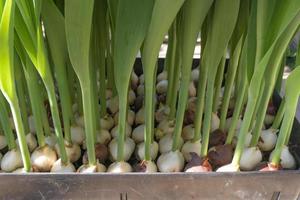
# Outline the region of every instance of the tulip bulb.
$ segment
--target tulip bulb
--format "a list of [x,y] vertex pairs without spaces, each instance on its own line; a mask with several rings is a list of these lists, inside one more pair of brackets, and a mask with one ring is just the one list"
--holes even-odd
[[[127,123],[132,126],[135,120],[135,113],[131,110],[130,109],[127,113]],[[117,112],[114,116],[114,124],[117,125],[118,123],[119,116],[119,112]]]
[[5,149],[3,148],[7,147],[7,141],[5,136],[4,135],[0,135],[0,150]]
[[49,147],[54,148],[57,142],[55,134],[50,134],[50,135],[45,137],[45,142]]
[[107,131],[108,130],[102,129],[99,131],[100,130],[96,131],[96,139],[97,143],[103,144],[107,145],[111,140],[111,134]]
[[159,82],[158,82],[156,86],[156,92],[159,94],[165,94],[167,92],[168,84],[168,80],[163,80]]
[[143,106],[136,114],[135,119],[135,124],[138,125],[140,124],[144,124],[145,120],[145,110]]
[[95,173],[97,172],[99,173],[104,172],[106,171],[106,167],[102,164],[98,162],[97,161],[96,165],[90,165],[88,164],[80,166],[77,171],[80,173],[87,174],[91,173]]
[[167,71],[161,71],[163,72],[159,73],[156,80],[158,81],[156,82],[160,82],[164,80],[167,80],[168,75]]

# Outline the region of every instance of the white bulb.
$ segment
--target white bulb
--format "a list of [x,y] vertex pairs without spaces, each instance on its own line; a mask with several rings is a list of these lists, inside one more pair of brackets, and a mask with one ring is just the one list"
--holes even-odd
[[218,114],[212,113],[211,122],[211,127],[210,131],[212,132],[218,129],[220,124],[220,120],[218,116],[216,115]]
[[[227,132],[229,131],[232,121],[232,117],[228,118],[227,118],[225,123],[225,127],[224,131]],[[235,130],[239,130],[240,129],[242,124],[242,120],[239,118],[236,125]]]
[[193,152],[197,154],[199,157],[200,155],[201,148],[201,144],[200,140],[199,140],[195,142],[189,141],[185,142],[183,146],[182,147],[181,151],[184,157],[187,162],[190,161],[191,161],[192,157],[190,153]]
[[[280,157],[280,164],[282,168],[287,169],[295,169],[296,167],[296,162],[293,156],[290,152],[288,147],[287,146],[283,146],[282,151]],[[271,162],[274,152],[273,150],[271,154],[270,153],[269,161]]]
[[112,98],[107,101],[107,106],[111,113],[114,114],[117,112],[118,112],[119,108],[119,103],[118,96],[116,96]]
[[142,124],[138,126],[133,130],[132,135],[132,139],[136,142],[134,143],[139,143],[144,141],[144,136],[145,126],[146,125]]
[[77,144],[81,145],[85,139],[85,134],[84,130],[81,126],[73,125],[70,128],[71,138],[72,142]]
[[159,82],[158,82],[156,86],[156,92],[159,94],[165,94],[167,92],[168,84],[168,80],[163,80]]
[[111,164],[108,168],[107,172],[112,173],[127,173],[132,172],[132,168],[130,164],[126,162],[120,161],[122,162],[115,162]]
[[109,132],[107,130],[103,129],[99,130],[101,131],[96,131],[96,137],[97,137],[96,139],[97,143],[103,144],[107,145],[111,140],[111,136]]
[[11,172],[17,169],[18,168],[23,167],[23,164],[21,155],[20,151],[16,149],[13,149],[5,153],[1,161],[1,169],[6,172]]
[[246,171],[253,170],[262,160],[262,154],[258,147],[249,147],[247,148],[245,148],[242,154],[240,162],[240,168],[243,170],[248,170]]
[[260,137],[261,137],[261,141],[260,139],[258,143],[259,148],[263,151],[270,151],[275,147],[277,139],[277,135],[275,134],[279,131],[276,129],[275,129],[269,128],[271,129],[263,130],[262,131]]
[[[67,144],[66,140],[65,143],[65,147],[66,153],[71,163],[73,163],[80,159],[81,154],[81,150],[78,144],[74,143],[72,144]],[[56,151],[58,156],[61,157],[60,150],[58,144],[56,144],[55,147]]]
[[162,71],[162,72],[158,74],[156,81],[159,82],[164,81],[162,80],[167,80],[167,76],[168,78],[167,74],[168,76],[167,71]]
[[45,142],[49,147],[54,148],[57,142],[55,134],[50,134],[50,135],[45,137]]
[[[135,113],[131,110],[130,109],[127,113],[127,123],[132,126],[135,120]],[[119,117],[119,112],[117,112],[114,116],[114,124],[116,124],[117,126]]]
[[145,87],[144,89],[144,84],[140,84],[137,88],[137,95],[139,96],[143,96],[144,95]]
[[129,90],[128,97],[128,103],[129,105],[133,105],[135,101],[136,97],[136,95],[134,91],[133,90]]
[[112,117],[108,115],[104,116],[104,117],[100,119],[100,125],[101,129],[103,129],[110,130],[114,125],[114,121]]
[[[159,149],[160,153],[164,153],[168,152],[172,150],[173,139],[173,135],[172,134],[168,134],[166,135],[162,138],[160,139],[159,144]],[[179,143],[179,150],[183,144],[183,140],[180,136]]]
[[95,173],[97,172],[99,173],[104,172],[106,171],[106,167],[102,164],[97,161],[96,165],[83,165],[79,167],[77,171],[80,173],[87,174],[91,173]]
[[71,162],[66,163],[68,164],[63,164],[61,160],[62,159],[58,159],[53,165],[51,169],[51,172],[54,173],[71,173],[76,171],[75,167],[74,166]]
[[275,118],[275,116],[274,115],[266,114],[264,120],[264,124],[269,125],[271,125],[273,122]]
[[184,141],[192,140],[194,136],[194,131],[195,133],[194,125],[192,124],[190,124],[186,126],[182,129],[182,137]]
[[[144,142],[137,144],[136,152],[136,156],[138,160],[144,160],[145,158],[145,144]],[[151,145],[150,146],[150,154],[151,160],[155,160],[158,154],[158,143],[154,141],[153,141]]]
[[240,170],[239,171],[239,166],[237,165],[235,165],[231,163],[227,165],[225,165],[217,169],[216,172],[239,172]]
[[[135,143],[131,138],[127,137],[126,138],[124,142],[124,161],[128,161],[129,160],[131,156],[134,151],[135,147]],[[109,149],[110,155],[112,160],[115,161],[117,160],[118,144],[117,138],[113,138],[109,144]]]
[[157,162],[157,166],[160,172],[179,172],[183,170],[184,166],[184,158],[182,154],[182,153],[177,150],[178,151],[171,151],[160,155]]
[[32,166],[41,172],[48,172],[50,171],[52,166],[57,159],[56,153],[53,149],[46,145],[45,146],[37,148],[31,155],[31,160]]
[[155,132],[155,136],[158,140],[159,139],[163,137],[168,134],[172,134],[174,132],[175,126],[174,121],[171,121],[166,119],[162,121],[161,121],[158,125]]
[[[126,122],[125,131],[125,135],[128,137],[130,137],[132,132],[132,127],[127,123]],[[111,131],[111,134],[113,138],[118,137],[118,125],[116,125]]]
[[199,79],[199,68],[196,68],[192,70],[191,75],[191,80],[195,82],[197,82]]
[[145,109],[143,106],[136,114],[135,119],[135,123],[136,125],[143,124],[144,124],[145,120]]

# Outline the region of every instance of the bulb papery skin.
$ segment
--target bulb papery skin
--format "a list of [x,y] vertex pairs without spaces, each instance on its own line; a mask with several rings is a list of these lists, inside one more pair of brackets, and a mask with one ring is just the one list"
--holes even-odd
[[[159,144],[159,149],[160,153],[164,153],[168,152],[172,150],[173,139],[173,135],[172,134],[168,134],[166,135],[162,138],[160,139]],[[180,137],[178,148],[180,149],[182,147],[183,143],[183,139]]]
[[225,165],[217,169],[216,172],[239,172],[240,170],[238,165],[235,165],[231,163],[232,164]]
[[54,148],[57,142],[55,134],[51,134],[51,135],[45,137],[45,142],[49,147]]
[[191,75],[191,80],[195,82],[198,82],[199,78],[199,68],[196,68],[192,70]]
[[115,162],[111,164],[108,168],[107,172],[110,173],[128,173],[133,171],[133,170],[130,164],[126,162],[122,161],[120,162]]
[[259,148],[263,151],[271,151],[275,147],[277,139],[277,135],[275,134],[279,131],[276,129],[269,128],[271,129],[264,130],[261,132],[260,139],[258,143]]
[[137,95],[140,96],[144,96],[144,92],[145,88],[144,89],[144,84],[140,84],[137,88]]
[[[124,147],[124,161],[128,161],[129,160],[131,156],[134,151],[135,147],[135,143],[131,138],[127,137],[125,138]],[[109,144],[109,150],[110,156],[112,161],[116,161],[117,159],[117,154],[118,150],[117,146],[117,138],[113,138]]]
[[71,162],[68,162],[66,165],[61,162],[61,159],[58,159],[53,165],[50,172],[55,173],[69,173],[76,172],[76,170],[74,166]]
[[262,154],[258,147],[247,147],[249,148],[245,148],[242,154],[240,162],[240,169],[243,170],[247,171],[252,170],[262,161]]
[[218,114],[212,113],[211,123],[211,127],[210,132],[212,132],[219,128],[220,122],[220,120],[218,116],[216,115]]
[[98,162],[97,161],[96,165],[88,165],[88,164],[80,166],[77,171],[77,172],[85,174],[93,173],[97,173],[97,172],[99,173],[106,172],[106,167],[102,164]]
[[57,156],[55,151],[51,148],[48,146],[46,145],[42,147],[38,147],[31,155],[31,162],[34,169],[35,167],[38,171],[43,172],[49,172],[55,161],[57,160]]
[[174,123],[174,121],[170,121],[166,119],[166,120],[161,121],[158,125],[155,132],[155,137],[158,139],[162,139],[165,135],[170,134],[172,134],[173,133],[175,128]]
[[84,130],[81,126],[73,125],[70,128],[71,138],[72,142],[78,144],[78,145],[82,145],[82,144],[85,139],[85,134]]
[[[132,126],[135,120],[135,114],[132,110],[128,110],[127,115],[127,123]],[[114,116],[114,124],[116,125],[118,124],[119,112],[117,112]]]
[[17,169],[18,168],[23,167],[23,164],[21,155],[20,151],[16,149],[13,149],[7,152],[6,152],[2,158],[1,163],[1,169],[6,172],[11,172]]
[[135,124],[137,125],[146,123],[145,122],[145,116],[144,118],[145,114],[145,109],[143,106],[136,114],[135,119]]
[[193,82],[191,82],[189,86],[188,91],[189,97],[196,97],[197,91],[196,93],[197,90]]
[[[81,154],[81,150],[79,145],[75,143],[72,144],[68,144],[65,140],[65,149],[68,157],[71,163],[75,162],[80,158]],[[58,144],[55,145],[55,149],[57,153],[57,155],[60,157],[61,156]]]
[[[136,153],[135,151],[137,159],[140,160],[140,161],[145,159],[145,144],[144,142],[137,144]],[[158,143],[154,141],[153,141],[150,146],[150,154],[151,160],[155,160],[158,154]]]
[[[296,163],[295,159],[291,153],[290,152],[288,146],[284,145],[286,146],[283,146],[282,151],[280,157],[280,166],[284,169],[295,169],[296,167]],[[271,162],[274,152],[273,150],[270,155],[269,160]]]
[[100,125],[101,129],[103,129],[110,130],[114,125],[114,120],[111,116],[108,115],[104,116],[104,117],[100,119]]
[[79,126],[83,127],[84,128],[85,127],[84,120],[84,116],[82,115],[75,118],[76,125],[77,124]]
[[119,103],[118,96],[116,96],[112,98],[107,101],[107,108],[109,109],[110,113],[114,114],[119,111]]
[[145,126],[146,125],[142,124],[138,126],[133,130],[132,134],[132,138],[135,142],[136,143],[140,143],[144,141],[144,134]]
[[[230,128],[232,121],[232,117],[226,119],[225,127],[224,131],[228,132]],[[242,120],[240,119],[238,119],[238,121],[236,125],[235,130],[239,130],[240,129],[242,124]]]
[[201,144],[200,140],[194,142],[190,141],[186,141],[183,145],[181,151],[184,157],[185,161],[189,162],[192,158],[191,154],[189,153],[193,152],[197,154],[199,156],[200,156]]
[[158,82],[156,86],[156,92],[159,94],[165,94],[167,92],[168,84],[168,80],[163,80],[159,82]]
[[99,131],[100,130],[96,131],[96,139],[97,143],[103,144],[107,145],[111,140],[111,134],[107,131],[108,130],[102,129]]
[[[132,128],[127,122],[125,128],[125,133],[126,137],[130,137],[132,132]],[[111,135],[114,139],[115,138],[118,136],[118,125],[116,125],[111,131]]]
[[167,80],[168,75],[167,71],[163,71],[157,75],[157,77],[156,81],[159,82],[164,81],[162,80]]
[[186,126],[182,129],[182,137],[184,141],[192,140],[194,136],[194,130],[195,132],[194,125],[192,124],[190,124]]
[[0,135],[0,150],[5,149],[3,148],[7,147],[7,141],[5,136],[4,135]]
[[264,119],[264,124],[267,125],[267,126],[272,124],[275,118],[275,116],[274,115],[266,114],[265,118]]
[[28,121],[29,129],[31,133],[36,133],[36,128],[34,123],[34,119],[33,115],[29,115],[31,116],[28,116]]
[[157,166],[160,172],[179,172],[183,170],[184,166],[184,158],[181,152],[177,150],[178,151],[171,151],[160,155],[157,161]]

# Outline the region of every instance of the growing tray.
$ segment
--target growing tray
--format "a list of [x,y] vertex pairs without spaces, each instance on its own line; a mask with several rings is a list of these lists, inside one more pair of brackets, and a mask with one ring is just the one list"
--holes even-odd
[[[145,174],[140,173],[120,174],[109,174],[105,173],[91,174],[59,174],[41,173],[19,174],[0,174],[0,199],[80,199],[131,200],[154,199],[176,199],[180,200],[199,199],[252,199],[256,200],[261,199],[273,200],[280,199],[300,199],[300,171],[296,170],[285,170],[287,171],[269,172],[250,172],[228,173],[167,173]],[[299,166],[300,163],[300,149],[298,144],[300,144],[300,110],[298,109],[292,131],[290,150],[294,155]],[[274,94],[274,104],[278,106],[281,100],[280,95]],[[135,66],[135,70],[141,70],[141,63],[138,58]],[[198,65],[199,61],[194,59],[194,65]],[[159,65],[163,63],[163,59],[159,59]]]

